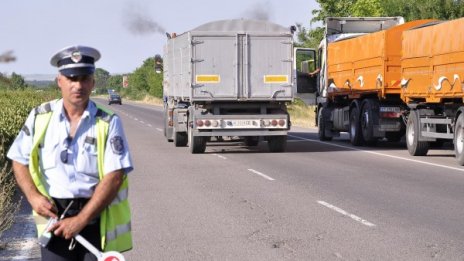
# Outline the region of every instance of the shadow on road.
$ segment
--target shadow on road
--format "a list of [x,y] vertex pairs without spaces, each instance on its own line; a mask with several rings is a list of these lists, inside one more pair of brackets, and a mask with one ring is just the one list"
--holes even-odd
[[[406,144],[404,138],[398,142],[389,142],[385,140],[379,140],[375,146],[355,146],[351,145],[348,135],[342,135],[330,141],[319,141],[316,133],[290,132],[288,133],[287,150],[283,153],[316,153],[325,152],[348,151],[355,150],[378,151],[386,152],[391,151],[407,151]],[[261,141],[258,146],[252,147],[245,146],[244,142],[239,141],[219,142],[212,141],[207,144],[206,154],[221,153],[227,154],[244,153],[269,153],[266,141]],[[441,146],[431,147],[427,156],[434,157],[454,157],[453,146],[452,142],[446,142]]]

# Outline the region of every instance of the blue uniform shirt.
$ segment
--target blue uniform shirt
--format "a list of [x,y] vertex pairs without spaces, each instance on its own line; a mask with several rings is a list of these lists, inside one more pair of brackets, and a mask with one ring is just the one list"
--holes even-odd
[[[52,103],[51,107],[53,112],[46,133],[43,144],[39,149],[39,156],[40,168],[44,177],[43,181],[50,196],[56,198],[90,198],[99,182],[97,163],[96,118],[97,108],[94,102],[90,101],[80,120],[73,140],[68,139],[70,127],[70,123],[66,117],[63,108],[63,101],[61,99]],[[121,120],[114,114],[109,124],[108,138],[106,145],[103,170],[105,174],[121,169],[128,173],[133,170],[132,162]],[[34,111],[31,111],[22,129],[8,152],[7,158],[28,166],[33,138]],[[62,162],[61,154],[65,151],[66,164]]]

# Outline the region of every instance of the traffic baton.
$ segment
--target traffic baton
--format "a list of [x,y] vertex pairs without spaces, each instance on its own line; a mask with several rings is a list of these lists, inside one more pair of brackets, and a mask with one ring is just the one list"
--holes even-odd
[[88,250],[98,258],[98,261],[125,261],[124,257],[121,253],[114,251],[105,252],[101,252],[96,248],[82,236],[78,234],[78,235],[75,236],[75,239]]

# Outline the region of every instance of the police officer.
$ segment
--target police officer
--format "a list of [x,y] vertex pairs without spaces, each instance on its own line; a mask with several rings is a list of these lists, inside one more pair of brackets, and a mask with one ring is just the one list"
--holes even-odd
[[[51,65],[58,67],[57,83],[61,92],[62,98],[41,105],[31,111],[23,127],[9,150],[7,157],[13,161],[13,170],[17,182],[33,209],[39,237],[46,234],[49,230],[52,234],[51,239],[42,243],[41,252],[43,260],[98,260],[87,250],[72,238],[79,233],[101,251],[125,251],[132,248],[132,242],[130,224],[130,213],[128,201],[128,183],[127,174],[134,169],[120,118],[111,112],[97,105],[89,98],[94,86],[95,63],[100,57],[100,52],[93,48],[84,46],[71,46],[61,50],[51,58]],[[47,221],[53,217],[59,221],[45,229]],[[64,218],[60,219],[67,208]]]

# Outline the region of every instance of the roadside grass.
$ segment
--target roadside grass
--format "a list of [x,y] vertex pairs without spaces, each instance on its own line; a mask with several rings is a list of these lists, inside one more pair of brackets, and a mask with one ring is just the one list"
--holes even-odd
[[[295,99],[293,103],[289,104],[287,108],[290,115],[292,126],[295,126],[308,128],[315,127],[315,106],[309,106],[299,99]],[[135,102],[148,104],[162,106],[164,101],[160,98],[147,95],[140,100],[134,100],[126,97],[122,98],[128,100]],[[98,96],[102,98],[106,98],[106,96]]]
[[292,124],[292,126],[295,126],[308,128],[315,127],[315,106],[309,106],[299,99],[294,99],[296,100],[292,103],[288,105],[288,110]]

